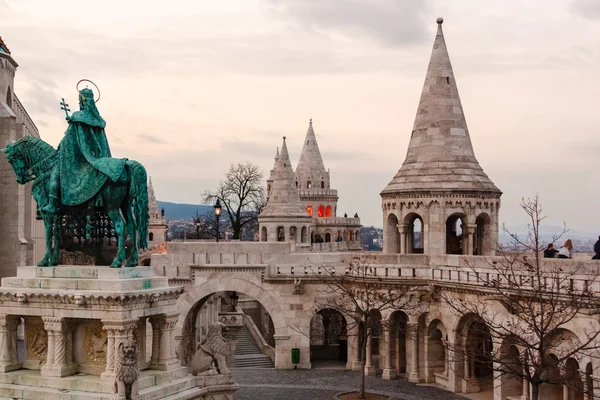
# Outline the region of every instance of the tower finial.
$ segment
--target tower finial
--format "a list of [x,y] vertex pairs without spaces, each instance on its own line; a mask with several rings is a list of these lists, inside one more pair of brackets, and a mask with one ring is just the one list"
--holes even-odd
[[440,24],[441,25],[444,21],[442,17],[438,17],[436,21],[438,23],[436,24]]
[[312,126],[312,118],[310,118],[309,122]]
[[283,136],[283,140],[285,141],[286,140],[286,136]]

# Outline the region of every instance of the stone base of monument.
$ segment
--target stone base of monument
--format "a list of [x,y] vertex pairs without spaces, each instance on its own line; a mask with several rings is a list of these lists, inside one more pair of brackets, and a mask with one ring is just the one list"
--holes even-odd
[[[0,399],[42,399],[46,400],[125,399],[117,390],[117,377],[133,370],[141,371],[137,380],[138,392],[133,398],[137,400],[167,399],[172,400],[205,399],[232,400],[236,387],[229,375],[202,377],[192,376],[176,357],[174,330],[178,317],[176,302],[183,289],[179,287],[169,287],[167,277],[155,276],[151,267],[141,267],[116,269],[100,266],[61,266],[57,267],[17,267],[17,277],[3,278],[0,290]],[[17,351],[17,329],[23,324],[24,352]]]

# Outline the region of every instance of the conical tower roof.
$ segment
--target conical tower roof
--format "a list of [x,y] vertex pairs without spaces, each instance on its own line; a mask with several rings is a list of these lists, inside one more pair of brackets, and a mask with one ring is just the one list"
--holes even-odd
[[296,170],[296,176],[298,176],[300,181],[305,179],[303,178],[313,177],[313,179],[320,179],[326,175],[326,171],[313,128],[312,119],[310,119],[308,128],[301,153]]
[[272,175],[273,179],[272,187],[268,202],[259,217],[305,217],[310,218],[300,200],[295,182],[295,176],[292,168],[286,143],[286,138],[283,136],[283,142],[279,156],[276,160]]
[[148,197],[149,207],[150,221],[156,223],[160,222],[160,211],[157,202],[151,178],[150,176],[148,186]]
[[437,18],[438,27],[429,64],[405,161],[399,171],[381,194],[409,192],[471,192],[501,194],[499,190],[483,171],[476,158],[473,149],[442,29],[443,18]]
[[270,170],[270,174],[268,180],[267,178],[267,182],[272,182],[273,180],[274,169],[278,159],[279,159],[279,147],[277,147],[276,154],[274,159],[275,161],[273,169]]

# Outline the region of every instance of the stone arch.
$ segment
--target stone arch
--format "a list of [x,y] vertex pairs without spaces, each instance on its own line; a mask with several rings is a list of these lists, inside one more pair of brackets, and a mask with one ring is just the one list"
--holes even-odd
[[446,232],[445,236],[446,240],[446,254],[465,254],[466,249],[465,232],[467,221],[467,216],[463,213],[458,213],[458,212],[450,215],[446,220]]
[[264,242],[268,241],[268,233],[267,228],[266,226],[262,226],[261,231],[261,237],[260,241]]
[[564,382],[567,396],[566,399],[571,400],[584,400],[584,384],[581,375],[579,371],[579,363],[573,358],[567,358],[565,365],[565,371]]
[[400,253],[400,236],[398,230],[398,219],[396,215],[392,213],[390,213],[387,218],[387,222],[385,227],[384,242],[384,253]]
[[403,227],[405,234],[405,243],[402,243],[406,253],[424,253],[425,244],[424,225],[421,215],[415,212],[411,212],[405,216],[403,220]]
[[491,218],[487,213],[483,212],[477,216],[475,222],[476,226],[473,238],[473,251],[474,255],[485,255],[491,250],[493,245],[491,236],[492,234]]
[[434,319],[428,325],[426,333],[426,353],[427,355],[425,360],[426,364],[426,382],[435,382],[435,374],[442,374],[447,376],[449,371],[449,360],[446,343],[447,339],[447,333],[444,324],[438,319]]
[[389,318],[390,330],[390,348],[391,366],[398,374],[407,373],[407,359],[406,348],[407,344],[406,339],[408,316],[404,311],[399,310],[392,312]]
[[296,241],[297,237],[297,230],[296,226],[291,226],[289,229],[289,233],[288,240],[294,242]]
[[325,242],[331,242],[331,233],[329,230],[325,232]]
[[[272,318],[275,332],[275,336],[288,336],[288,328],[282,308],[274,297],[267,291],[261,287],[249,281],[229,276],[209,280],[192,288],[186,293],[179,297],[177,301],[177,309],[179,313],[179,318],[174,330],[175,337],[182,337],[179,347],[178,356],[183,365],[192,357],[195,352],[195,322],[198,311],[208,297],[215,293],[233,291],[247,295],[260,303],[266,310]],[[278,366],[278,356],[276,351],[275,365]]]
[[282,226],[278,226],[276,230],[276,239],[278,242],[282,242],[285,241],[285,228]]
[[514,396],[518,398],[523,395],[523,379],[518,374],[524,373],[522,364],[520,360],[520,352],[516,345],[512,344],[515,342],[510,338],[505,338],[503,342],[500,346],[500,350],[499,355],[502,360],[502,371],[500,378],[500,383],[499,387],[502,398],[506,398],[509,396]]
[[316,360],[334,360],[346,363],[348,354],[347,335],[347,328],[348,324],[347,320],[342,313],[330,308],[321,308],[315,312],[310,321],[310,353],[311,363]]
[[6,103],[9,108],[12,108],[12,95],[11,88],[12,87],[8,86],[6,97]]
[[305,226],[304,225],[301,229],[301,243],[307,243],[307,227]]
[[468,314],[462,316],[457,322],[455,330],[456,334],[454,348],[453,366],[456,380],[455,385],[462,388],[462,392],[480,391],[479,382],[483,380],[487,381],[491,380],[492,368],[492,364],[493,344],[490,331],[482,318],[474,314]]

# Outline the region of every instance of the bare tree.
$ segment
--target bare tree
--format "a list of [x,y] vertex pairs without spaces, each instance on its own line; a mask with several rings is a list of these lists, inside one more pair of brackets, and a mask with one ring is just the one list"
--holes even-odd
[[382,282],[382,277],[378,276],[372,263],[378,258],[375,256],[355,256],[349,261],[344,261],[344,273],[340,274],[335,267],[320,267],[315,271],[316,281],[321,287],[318,291],[315,307],[319,310],[329,309],[339,312],[349,322],[345,328],[349,337],[354,336],[354,343],[358,347],[360,359],[359,399],[365,399],[365,372],[367,344],[372,340],[374,332],[379,329],[381,322],[381,315],[390,312],[401,309],[405,310],[409,307],[417,306],[418,301],[408,297],[408,293],[413,289],[407,285],[391,286]]
[[[486,301],[467,301],[444,290],[440,292],[442,298],[458,316],[471,318],[480,324],[482,330],[488,329],[493,348],[482,351],[475,350],[475,340],[465,339],[462,344],[448,349],[459,361],[469,357],[481,364],[485,364],[494,371],[495,385],[511,380],[518,386],[524,379],[531,388],[531,400],[542,399],[540,390],[547,384],[565,385],[574,392],[585,392],[592,399],[591,377],[584,383],[572,361],[580,362],[587,357],[596,357],[600,348],[600,330],[579,325],[579,339],[568,330],[575,322],[575,318],[599,313],[600,302],[592,290],[599,278],[599,268],[561,260],[545,262],[540,259],[540,254],[544,247],[540,237],[540,225],[545,218],[539,199],[535,196],[520,203],[528,218],[529,233],[525,239],[505,229],[512,239],[518,251],[509,253],[500,249],[501,260],[487,260],[485,267],[490,273],[483,282]],[[469,263],[478,281],[483,278],[479,275],[482,270]],[[567,230],[563,229],[552,241],[558,240]]]
[[257,220],[258,216],[266,204],[266,191],[263,185],[263,174],[259,167],[249,162],[243,163],[231,164],[224,180],[220,182],[218,188],[214,191],[208,190],[204,192],[203,201],[208,204],[214,203],[218,198],[230,222],[233,233],[233,239],[240,239],[241,233],[245,226],[252,224]]

